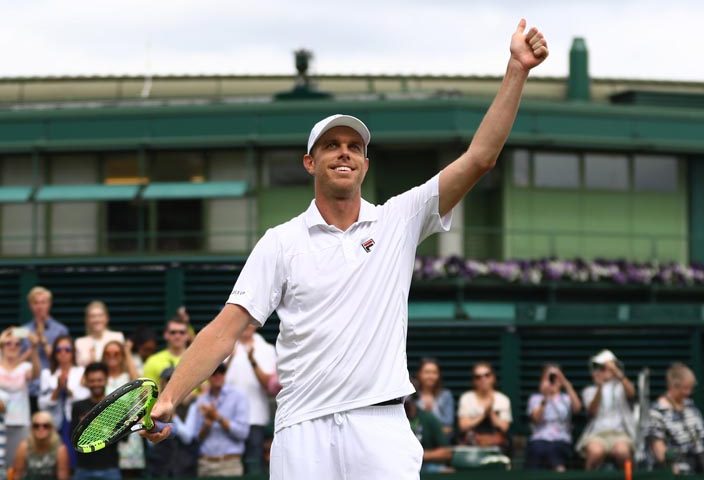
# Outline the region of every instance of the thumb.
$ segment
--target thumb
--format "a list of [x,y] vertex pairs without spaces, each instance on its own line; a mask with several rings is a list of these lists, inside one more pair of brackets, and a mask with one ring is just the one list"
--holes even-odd
[[519,22],[516,32],[519,33],[523,33],[525,30],[527,23],[525,19],[523,17]]

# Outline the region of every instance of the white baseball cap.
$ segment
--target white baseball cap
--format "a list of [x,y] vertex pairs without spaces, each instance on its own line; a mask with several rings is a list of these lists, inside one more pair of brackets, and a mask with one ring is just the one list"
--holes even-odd
[[367,147],[370,141],[371,137],[370,131],[362,121],[355,117],[348,115],[336,114],[325,118],[314,125],[309,136],[307,153],[310,154],[313,147],[316,142],[325,132],[334,127],[340,126],[344,126],[352,128],[361,136],[365,143],[365,156],[367,151]]

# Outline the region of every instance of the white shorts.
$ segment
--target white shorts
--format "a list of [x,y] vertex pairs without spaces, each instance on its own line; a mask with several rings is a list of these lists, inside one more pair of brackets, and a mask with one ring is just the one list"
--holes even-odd
[[410,427],[403,405],[397,405],[368,407],[332,414],[283,428],[275,434],[271,450],[270,465],[270,480],[315,480],[319,479],[352,480],[418,480],[423,456],[423,449]]

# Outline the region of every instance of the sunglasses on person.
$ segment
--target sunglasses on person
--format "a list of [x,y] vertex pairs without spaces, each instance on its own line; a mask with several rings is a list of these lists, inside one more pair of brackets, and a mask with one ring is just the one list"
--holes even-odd
[[484,378],[489,378],[494,374],[491,372],[485,372],[483,373],[473,374],[473,378],[476,380],[478,380]]
[[52,425],[49,423],[32,423],[32,427],[34,430],[38,430],[43,429],[48,430],[52,428]]
[[59,346],[55,348],[55,350],[57,353],[66,352],[64,353],[69,353],[73,352],[73,348],[68,346],[64,347]]
[[169,330],[168,333],[170,335],[183,335],[187,334],[187,330]]
[[4,346],[13,347],[19,347],[21,346],[21,342],[19,341],[7,341],[3,343]]

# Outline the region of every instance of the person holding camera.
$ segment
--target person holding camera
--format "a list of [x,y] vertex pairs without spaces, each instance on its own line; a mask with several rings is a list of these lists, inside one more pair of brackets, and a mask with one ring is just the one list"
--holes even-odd
[[591,371],[594,384],[585,388],[582,393],[582,399],[590,420],[575,448],[585,456],[585,470],[594,470],[600,467],[607,458],[611,460],[620,468],[632,457],[635,432],[635,421],[630,404],[635,398],[636,390],[633,384],[624,373],[622,364],[610,350],[603,350],[591,358]]
[[559,471],[565,471],[571,452],[571,416],[581,410],[581,402],[571,383],[565,376],[559,367],[553,363],[544,366],[540,377],[539,392],[532,394],[529,399],[527,410],[531,423],[532,433],[527,445],[526,458],[526,468],[531,470],[544,469]]
[[647,443],[656,466],[669,468],[676,474],[704,473],[704,422],[700,411],[690,398],[696,384],[696,378],[691,369],[682,363],[676,362],[670,366],[666,374],[667,390],[650,408],[648,426],[646,432]]

